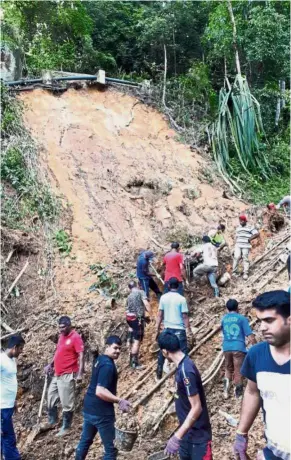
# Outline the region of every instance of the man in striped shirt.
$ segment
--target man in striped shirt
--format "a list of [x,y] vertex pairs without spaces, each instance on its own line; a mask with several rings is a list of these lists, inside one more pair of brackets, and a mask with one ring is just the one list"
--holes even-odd
[[240,215],[239,218],[240,225],[236,228],[236,241],[234,253],[233,270],[233,274],[237,274],[238,265],[241,258],[243,261],[243,279],[246,280],[248,279],[249,263],[249,254],[251,247],[251,241],[259,236],[258,231],[252,226],[247,224],[247,217],[244,215]]

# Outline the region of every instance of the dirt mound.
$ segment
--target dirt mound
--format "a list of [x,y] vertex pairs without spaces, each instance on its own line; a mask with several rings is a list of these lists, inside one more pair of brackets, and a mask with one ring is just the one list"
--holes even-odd
[[[55,257],[52,277],[45,297],[32,307],[26,323],[30,326],[24,355],[20,358],[20,376],[22,391],[20,413],[17,417],[17,433],[24,460],[72,459],[80,435],[82,423],[81,406],[90,375],[92,356],[97,349],[101,352],[105,336],[112,331],[125,339],[127,328],[124,318],[123,294],[127,279],[135,275],[135,258],[141,249],[151,248],[161,255],[172,239],[181,241],[184,249],[196,243],[203,234],[217,225],[218,221],[224,221],[227,227],[226,238],[231,244],[239,212],[247,206],[239,200],[226,198],[222,185],[206,160],[175,139],[176,133],[170,130],[163,116],[131,96],[112,90],[100,92],[94,89],[77,91],[71,90],[57,97],[40,89],[20,95],[25,105],[25,122],[39,145],[42,165],[68,212],[61,225],[71,234],[73,245],[69,258]],[[43,367],[53,356],[57,316],[69,313],[86,343],[86,376],[78,395],[73,430],[67,438],[56,442],[55,431],[41,434],[32,445],[25,447],[26,439],[36,421],[43,381]],[[159,413],[172,394],[173,381],[169,379],[135,414],[140,427],[138,440],[132,452],[120,455],[121,459],[146,459],[148,454],[162,449],[177,424],[175,415],[167,415],[154,436],[151,431]],[[214,437],[214,459],[230,459],[234,430],[218,413],[219,408],[239,417],[239,405],[232,401],[222,402],[222,367],[206,390]],[[218,326],[224,310],[224,299],[214,300],[211,288],[204,283],[199,285],[192,283],[187,296],[197,343]],[[130,399],[134,403],[155,384],[154,373],[156,358],[151,351],[154,333],[154,324],[147,326],[140,360],[148,367],[145,373],[148,377],[140,388],[131,394]],[[206,372],[222,346],[218,332],[195,353],[194,358],[201,373]],[[251,284],[246,284],[240,281],[231,282],[223,292],[225,296],[237,297],[243,306],[242,311],[252,317],[250,302],[256,291]],[[123,397],[134,388],[137,376],[128,366],[128,352],[124,344],[118,367],[120,374],[118,392]],[[253,275],[269,286],[274,276],[270,277],[267,265],[276,261],[273,253],[272,258],[257,266]],[[261,424],[258,418],[250,444],[252,459],[261,441]],[[257,257],[263,252],[269,240],[262,235],[252,253]],[[88,455],[88,459],[98,458],[102,451],[98,436]],[[118,291],[119,299],[116,304],[111,298],[99,294],[109,288]],[[278,272],[280,286],[285,284],[285,275],[280,267]],[[249,213],[253,222],[257,223],[256,211]],[[157,310],[156,300],[152,299],[153,310]],[[227,257],[223,264],[230,264]]]
[[[170,129],[162,115],[131,96],[112,90],[100,92],[95,89],[79,90],[70,90],[60,96],[55,96],[43,90],[25,93],[21,97],[25,104],[25,121],[33,136],[41,146],[41,160],[57,193],[70,208],[72,215],[71,231],[73,242],[73,259],[67,260],[61,270],[57,269],[57,287],[62,298],[66,300],[69,309],[74,309],[70,302],[75,302],[74,292],[78,291],[78,297],[86,295],[93,278],[88,271],[88,265],[99,262],[110,263],[114,261],[134,260],[133,254],[140,248],[155,247],[150,237],[156,237],[161,244],[171,240],[178,229],[194,238],[216,225],[220,219],[226,222],[230,236],[236,223],[235,217],[245,206],[241,201],[222,198],[223,190],[208,163],[200,156],[176,140],[176,133]],[[132,264],[127,270],[135,270]]]

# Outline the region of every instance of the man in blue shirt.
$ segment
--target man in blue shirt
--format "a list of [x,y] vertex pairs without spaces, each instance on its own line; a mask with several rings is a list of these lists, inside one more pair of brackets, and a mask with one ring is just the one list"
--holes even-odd
[[[189,311],[185,297],[178,293],[179,286],[179,282],[177,278],[170,278],[169,283],[170,292],[162,295],[160,301],[156,327],[157,331],[156,338],[158,338],[160,330],[161,323],[164,322],[164,330],[172,333],[176,335],[179,341],[181,350],[185,353],[188,353],[187,336],[191,346],[193,342],[193,338],[188,315]],[[160,350],[158,357],[157,378],[160,379],[163,371],[164,357]],[[187,329],[187,335],[185,334]]]
[[267,444],[263,451],[263,460],[290,460],[290,375],[290,294],[282,290],[275,290],[259,295],[253,302],[253,306],[260,321],[260,328],[265,341],[253,346],[248,353],[242,367],[241,372],[248,380],[242,404],[241,414],[234,446],[234,455],[240,460],[245,460],[247,456],[248,433],[261,407],[262,407],[265,425],[265,436]]
[[81,438],[77,448],[75,460],[83,460],[86,458],[89,448],[93,442],[95,435],[99,432],[104,448],[104,453],[103,460],[115,460],[117,457],[117,450],[114,446],[115,432],[115,418],[114,403],[119,404],[119,409],[123,412],[128,412],[130,405],[128,401],[121,399],[116,396],[118,375],[114,360],[118,359],[121,349],[121,339],[117,336],[109,336],[106,341],[106,346],[104,354],[95,358],[92,371],[91,381],[84,399],[83,413],[84,421]]
[[143,251],[139,256],[137,260],[137,277],[139,281],[141,289],[145,292],[148,300],[149,300],[149,293],[150,289],[157,295],[158,301],[162,294],[157,284],[154,280],[150,272],[150,261],[154,258],[154,253],[151,251]]
[[211,440],[212,438],[211,428],[204,391],[201,378],[198,370],[189,357],[184,354],[180,348],[179,340],[174,334],[165,331],[159,337],[158,342],[163,355],[177,366],[175,377],[176,389],[175,408],[180,424],[180,426],[175,433],[169,440],[166,447],[165,452],[170,455],[174,455],[179,452],[179,456],[181,460],[212,460]]
[[228,312],[222,319],[221,325],[223,336],[223,348],[225,360],[224,398],[227,399],[229,395],[229,387],[233,376],[235,387],[235,397],[240,398],[243,393],[242,377],[240,371],[241,366],[247,353],[245,341],[245,337],[249,337],[250,344],[255,344],[256,342],[255,337],[250,327],[248,319],[244,316],[238,313],[238,302],[234,299],[229,299],[226,304]]

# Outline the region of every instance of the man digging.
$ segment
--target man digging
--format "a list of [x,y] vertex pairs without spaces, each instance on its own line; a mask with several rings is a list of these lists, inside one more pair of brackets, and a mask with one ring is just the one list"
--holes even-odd
[[48,390],[48,423],[43,429],[53,428],[56,424],[58,420],[58,403],[60,400],[63,410],[63,422],[61,430],[55,436],[64,436],[69,430],[71,426],[75,404],[75,383],[82,380],[84,368],[84,346],[82,338],[76,331],[72,329],[70,317],[66,316],[62,316],[59,320],[59,325],[60,335],[53,361],[52,363],[45,367],[45,373],[50,374],[54,373],[51,383]]

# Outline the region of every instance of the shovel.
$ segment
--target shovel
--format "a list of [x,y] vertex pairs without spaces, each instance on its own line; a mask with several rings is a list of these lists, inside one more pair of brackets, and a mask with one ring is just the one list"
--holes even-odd
[[28,436],[26,441],[25,446],[26,447],[32,442],[33,442],[36,436],[42,431],[41,428],[40,420],[42,412],[44,400],[47,388],[48,382],[48,375],[45,375],[45,380],[42,395],[39,410],[37,420],[37,422],[32,431]]

